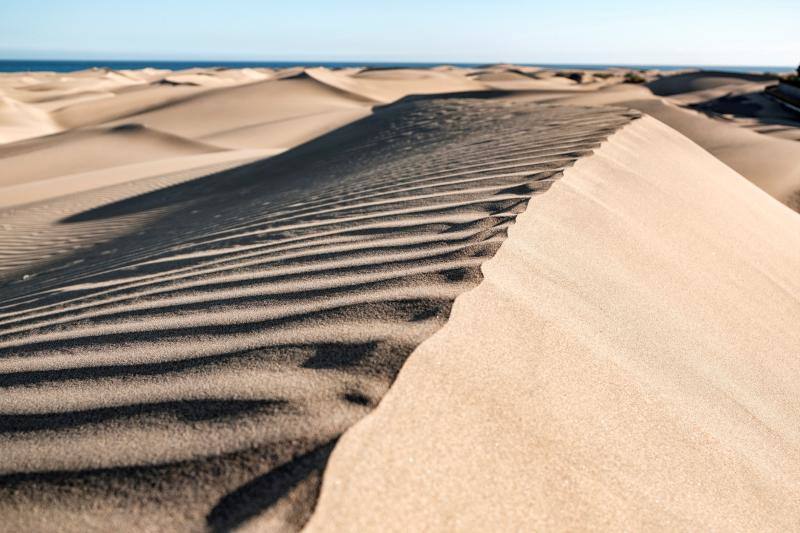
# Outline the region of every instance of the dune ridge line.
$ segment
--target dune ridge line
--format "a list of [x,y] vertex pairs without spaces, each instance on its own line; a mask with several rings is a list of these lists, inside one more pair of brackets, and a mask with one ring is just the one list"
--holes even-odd
[[305,531],[508,530],[634,529],[657,530],[787,530],[797,525],[800,488],[800,420],[797,348],[800,344],[800,217],[674,130],[646,116],[620,129],[594,154],[581,160],[521,215],[494,257],[481,265],[485,277],[477,287],[456,297],[448,322],[413,352],[378,407],[341,436],[326,467],[319,503]]
[[578,108],[476,99],[415,99],[376,109],[373,115],[270,159],[196,178],[179,173],[141,179],[0,211],[0,245],[0,390],[0,511],[10,528],[81,530],[99,523],[126,530],[170,526],[184,530],[256,527],[298,530],[308,518],[315,502],[322,470],[336,438],[377,404],[410,352],[446,322],[454,298],[481,282],[480,265],[495,253],[519,213],[571,165],[640,114],[620,108]]

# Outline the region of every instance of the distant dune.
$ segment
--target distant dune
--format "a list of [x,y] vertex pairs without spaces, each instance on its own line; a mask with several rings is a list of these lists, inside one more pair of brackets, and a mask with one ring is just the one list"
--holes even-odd
[[23,141],[0,147],[0,160],[10,171],[0,178],[0,186],[15,185],[53,177],[171,157],[219,152],[220,148],[147,128],[135,122],[116,126],[92,129],[84,129]]
[[[645,87],[627,84],[614,86],[587,94],[575,95],[551,94],[543,98],[534,96],[537,101],[573,105],[620,105],[640,110],[667,124],[688,137],[725,163],[779,200],[796,210],[800,210],[800,130],[797,126],[800,116],[771,101],[763,92],[764,87],[775,83],[774,79],[763,76],[711,73],[706,77],[701,72],[659,78]],[[729,101],[725,115],[712,112],[714,102],[735,90],[737,97]],[[702,102],[711,102],[708,114],[703,112]],[[673,98],[661,98],[651,93],[670,94]]]
[[209,69],[0,74],[0,502],[1,530],[18,531],[279,531],[494,530],[590,529],[789,530],[800,521],[800,389],[800,214],[800,119],[764,93],[772,77],[711,72],[556,71],[507,64],[470,69]]

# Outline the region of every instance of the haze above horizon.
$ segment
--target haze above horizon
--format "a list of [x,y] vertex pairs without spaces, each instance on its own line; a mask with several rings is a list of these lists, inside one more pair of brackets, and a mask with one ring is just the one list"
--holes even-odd
[[477,62],[703,65],[795,65],[800,59],[800,33],[795,30],[800,15],[800,5],[793,1],[769,0],[756,6],[741,0],[674,1],[668,5],[629,0],[612,0],[601,3],[578,0],[569,3],[508,1],[490,2],[444,0],[433,6],[420,0],[388,1],[379,6],[365,0],[344,0],[334,4],[313,0],[300,5],[288,2],[237,0],[224,3],[181,0],[106,3],[98,0],[79,0],[67,3],[50,0],[6,0],[0,7],[0,59],[70,59],[268,61]]

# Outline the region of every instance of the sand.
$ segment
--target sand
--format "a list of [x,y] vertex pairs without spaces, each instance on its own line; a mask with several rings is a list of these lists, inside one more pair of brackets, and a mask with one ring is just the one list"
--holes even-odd
[[782,202],[800,212],[800,142],[800,115],[782,107],[764,94],[763,89],[774,82],[774,78],[766,82],[763,76],[728,74],[724,76],[711,72],[707,77],[697,73],[692,73],[656,79],[645,86],[628,84],[606,86],[587,94],[553,93],[513,96],[525,100],[574,105],[618,105],[640,110],[658,119],[691,139],[729,166]]
[[[83,129],[20,142],[0,147],[0,159],[9,171],[0,178],[0,187],[28,183],[44,179],[118,166],[173,157],[214,153],[222,151],[220,148],[150,129],[139,124],[131,123],[107,128]],[[88,154],[85,159],[77,154]]]
[[[0,206],[11,206],[158,174],[157,161],[164,161],[163,172],[192,171],[206,165],[209,159],[251,161],[255,155],[269,156],[283,152],[344,125],[368,116],[375,106],[390,103],[408,95],[489,90],[460,72],[341,70],[289,68],[275,71],[264,69],[194,69],[178,72],[149,69],[141,71],[113,71],[102,69],[63,74],[48,73],[0,74],[0,143],[1,187],[17,187],[0,195]],[[53,188],[43,187],[43,180],[80,175],[79,179],[64,179]],[[129,168],[136,163],[153,163],[148,170]],[[22,191],[19,185],[37,184]],[[230,152],[210,158],[209,153]],[[104,175],[85,173],[106,170]]]
[[[799,158],[800,123],[795,112],[781,105],[763,91],[777,79],[770,75],[691,71],[677,74],[652,71],[637,74],[647,81],[646,85],[621,84],[628,71],[619,68],[601,72],[572,70],[560,71],[510,65],[494,65],[481,68],[389,69],[193,69],[177,72],[150,69],[142,71],[113,71],[101,69],[66,74],[38,73],[0,75],[0,142],[12,142],[68,130],[104,127],[111,133],[116,126],[141,125],[154,134],[171,134],[183,140],[208,145],[205,150],[262,150],[274,155],[369,115],[374,106],[389,104],[409,95],[449,93],[503,92],[525,100],[576,105],[623,105],[641,110],[674,127],[785,204],[800,210],[800,167],[795,163]],[[90,162],[102,149],[89,147],[76,152],[84,167],[111,168],[111,161]],[[76,173],[58,160],[46,178]],[[7,168],[21,175],[7,180],[24,181],[25,172],[6,160]],[[105,159],[116,157],[122,150],[106,150]]]
[[337,437],[379,401],[410,351],[445,323],[453,298],[480,282],[480,264],[494,253],[529,198],[546,190],[561,171],[638,114],[619,108],[544,107],[522,103],[449,99],[411,102],[377,110],[371,117],[283,155],[196,180],[143,179],[0,212],[4,232],[0,268],[5,281],[0,317],[0,378],[4,432],[0,505],[7,524],[14,529],[81,529],[96,523],[128,528],[223,529],[247,525],[295,529],[309,516],[325,459]]
[[594,156],[580,160],[548,193],[533,200],[493,259],[483,265],[484,280],[478,288],[457,297],[448,324],[414,351],[379,407],[341,438],[328,464],[318,507],[307,531],[598,530],[792,530],[797,524],[800,493],[800,398],[798,347],[800,343],[800,218],[673,130],[651,118],[643,118],[614,135]]
[[297,531],[311,518],[310,529],[717,529],[789,529],[800,520],[794,509],[800,484],[797,389],[799,218],[800,186],[797,118],[764,94],[770,77],[713,73],[640,73],[646,84],[624,83],[627,69],[597,72],[491,65],[479,68],[387,69],[202,69],[0,74],[0,404],[0,530],[75,531],[136,530]]

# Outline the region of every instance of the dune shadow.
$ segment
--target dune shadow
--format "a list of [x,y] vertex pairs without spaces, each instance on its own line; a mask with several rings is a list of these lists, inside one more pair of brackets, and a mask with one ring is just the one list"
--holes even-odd
[[764,74],[738,73],[726,71],[702,70],[669,75],[654,80],[644,85],[658,96],[670,96],[681,93],[710,88],[738,81],[747,82],[761,82],[778,80],[776,75]]
[[320,488],[322,473],[336,442],[335,438],[324,445],[240,486],[220,499],[207,515],[206,522],[211,532],[220,533],[232,531],[250,519],[269,510],[294,490],[301,493],[285,499],[281,504],[288,508],[283,509],[283,521],[299,530],[307,520],[314,509],[308,507],[305,502],[316,500]]
[[[411,97],[375,110],[375,114],[275,157],[200,178],[155,189],[140,186],[111,191],[70,211],[57,202],[44,232],[65,232],[60,251],[32,235],[18,246],[42,255],[31,275],[5,286],[0,304],[0,390],[31,407],[78,391],[87,402],[74,411],[0,415],[14,452],[32,458],[19,474],[0,476],[0,497],[19,502],[58,502],[72,512],[97,502],[120,506],[147,504],[158,516],[142,518],[143,524],[186,519],[187,528],[228,531],[259,517],[290,530],[300,528],[314,508],[321,474],[336,438],[376,406],[413,350],[446,323],[456,297],[482,282],[481,264],[499,249],[516,217],[578,158],[589,153],[611,133],[639,115],[619,108],[573,108],[484,100],[493,93]],[[63,442],[82,434],[84,449],[56,472],[45,444]],[[126,457],[128,445],[92,448],[101,438],[132,430],[142,434],[141,455]],[[102,395],[112,387],[144,395],[156,385],[158,396],[144,396],[147,403],[110,408]],[[41,432],[42,451],[27,445]]]
[[54,431],[90,425],[98,425],[114,421],[167,417],[187,422],[194,422],[230,419],[258,412],[272,414],[292,409],[288,401],[280,399],[238,400],[186,400],[124,405],[84,410],[34,414],[0,414],[0,433],[20,433],[45,430]]
[[686,106],[711,118],[738,119],[747,119],[752,122],[745,125],[750,129],[757,129],[766,126],[775,126],[769,131],[800,129],[800,114],[788,109],[773,100],[763,92],[753,92],[736,95],[728,94],[706,101],[690,104]]
[[425,95],[411,95],[389,104],[375,107],[376,114],[362,118],[284,152],[268,158],[164,188],[100,206],[65,217],[60,222],[65,224],[100,220],[178,206],[193,207],[205,201],[214,203],[218,195],[223,195],[238,190],[240,196],[245,196],[248,188],[254,186],[263,187],[267,183],[276,193],[282,189],[292,189],[302,185],[298,180],[297,170],[307,165],[309,157],[313,153],[315,159],[324,158],[337,152],[338,148],[356,138],[362,138],[382,128],[386,121],[378,112],[393,109],[401,113],[403,109],[416,102],[432,100],[465,99],[489,99],[507,95],[506,91],[491,90],[487,91],[471,91]]
[[376,350],[377,343],[372,342],[360,344],[332,343],[324,343],[320,344],[315,347],[315,354],[301,365],[305,368],[316,369],[327,369],[351,366],[355,365],[367,357]]

